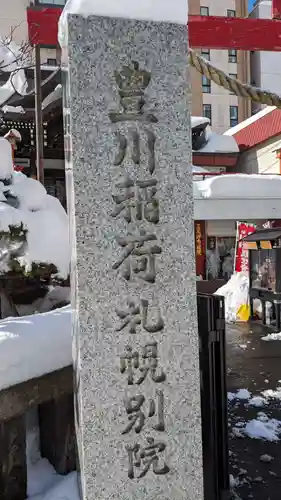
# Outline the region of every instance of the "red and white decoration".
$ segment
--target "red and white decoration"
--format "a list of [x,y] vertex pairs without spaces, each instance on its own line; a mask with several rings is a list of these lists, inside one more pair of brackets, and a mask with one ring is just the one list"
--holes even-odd
[[236,250],[235,253],[235,272],[248,272],[249,268],[249,264],[248,251],[243,243],[243,238],[255,232],[256,228],[255,224],[242,222],[237,222]]

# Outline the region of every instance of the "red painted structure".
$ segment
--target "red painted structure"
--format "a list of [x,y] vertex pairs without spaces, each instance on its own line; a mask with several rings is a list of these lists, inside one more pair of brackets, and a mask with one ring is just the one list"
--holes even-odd
[[281,134],[281,109],[276,108],[270,112],[262,116],[255,121],[246,125],[235,133],[233,135],[239,147],[240,151],[246,150],[256,146],[269,139],[273,137]]
[[[228,49],[247,50],[281,51],[281,20],[255,19],[244,18],[205,16],[189,16],[188,20],[189,38],[190,46],[194,48]],[[29,38],[32,43],[36,44],[57,46],[58,22],[62,9],[49,7],[43,8],[37,7],[27,8],[27,16],[29,32]],[[273,0],[273,14],[275,18],[279,16],[281,18],[281,0]]]
[[272,0],[272,18],[275,19],[281,19],[281,0]]

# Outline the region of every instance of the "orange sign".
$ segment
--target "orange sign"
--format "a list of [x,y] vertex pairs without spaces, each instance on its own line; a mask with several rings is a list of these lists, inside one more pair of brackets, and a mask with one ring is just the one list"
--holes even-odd
[[201,225],[200,223],[196,223],[195,239],[196,241],[196,256],[202,256],[202,236]]

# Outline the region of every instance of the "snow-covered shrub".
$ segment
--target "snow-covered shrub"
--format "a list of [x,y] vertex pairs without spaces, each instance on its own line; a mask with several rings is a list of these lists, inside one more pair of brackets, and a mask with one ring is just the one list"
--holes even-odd
[[58,200],[48,194],[42,184],[20,172],[14,171],[12,162],[11,147],[6,139],[0,137],[0,284],[11,292],[16,292],[21,283],[28,287],[29,284],[42,285],[49,285],[51,281],[64,282],[69,278],[70,249],[68,233],[68,222],[66,212]]

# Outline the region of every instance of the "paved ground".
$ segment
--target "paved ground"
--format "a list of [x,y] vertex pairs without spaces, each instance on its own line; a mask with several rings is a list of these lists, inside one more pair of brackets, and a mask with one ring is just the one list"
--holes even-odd
[[[229,437],[230,459],[230,473],[239,484],[234,490],[241,500],[281,500],[281,442],[271,442],[259,439],[252,439],[239,432],[239,426],[246,426],[242,422],[247,422],[260,416],[263,411],[262,419],[273,418],[281,421],[281,400],[275,399],[270,400],[268,405],[260,407],[250,407],[248,400],[242,401],[236,399],[229,403]],[[250,325],[227,325],[227,379],[228,391],[233,393],[240,389],[247,389],[255,396],[260,395],[262,391],[270,389],[276,390],[281,384],[281,357],[281,340],[266,342],[260,339],[269,333],[268,329],[254,322]],[[264,454],[272,457],[271,461],[265,462]]]

